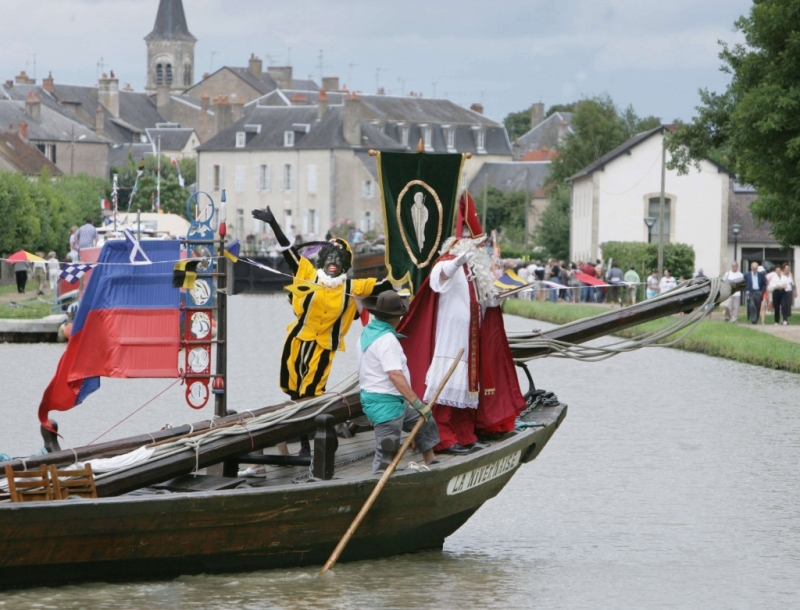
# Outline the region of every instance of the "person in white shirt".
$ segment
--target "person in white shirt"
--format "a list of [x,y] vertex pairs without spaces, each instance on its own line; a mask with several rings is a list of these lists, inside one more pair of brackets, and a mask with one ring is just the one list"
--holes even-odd
[[787,262],[782,265],[783,276],[787,278],[788,285],[786,291],[786,295],[784,299],[784,319],[788,321],[788,319],[791,315],[791,312],[794,300],[797,296],[797,288],[791,270],[791,265]]
[[394,290],[388,290],[376,296],[362,298],[362,306],[376,317],[365,328],[359,341],[359,377],[362,410],[374,426],[376,451],[373,463],[373,474],[385,470],[391,462],[400,446],[401,430],[409,432],[421,416],[426,420],[415,437],[416,448],[421,452],[426,466],[435,461],[433,449],[440,441],[437,425],[432,418],[431,407],[420,400],[410,385],[410,375],[405,354],[398,340],[399,336],[395,329],[409,309],[409,299],[398,295]]
[[659,285],[660,294],[664,294],[666,292],[674,289],[677,287],[677,283],[675,279],[671,274],[670,269],[664,269],[664,277],[661,278]]
[[[735,323],[738,321],[739,310],[741,302],[741,292],[737,291],[730,296],[724,307],[725,317],[725,321],[729,321]],[[744,280],[744,276],[739,270],[738,262],[734,261],[731,265],[731,270],[725,273],[723,279],[730,282],[736,282]]]
[[[771,277],[768,288],[771,295],[774,314],[775,325],[781,324],[781,318],[783,311],[783,302],[786,296],[786,290],[789,284],[787,278],[784,276],[780,267],[775,267],[773,272],[769,274]],[[783,324],[789,324],[784,315]]]

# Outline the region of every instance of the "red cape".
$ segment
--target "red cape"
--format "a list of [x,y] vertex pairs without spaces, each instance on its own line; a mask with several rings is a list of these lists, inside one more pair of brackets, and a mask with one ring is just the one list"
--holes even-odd
[[[525,401],[520,390],[515,368],[505,331],[500,307],[489,307],[486,311],[480,327],[479,365],[481,372],[481,389],[476,417],[476,428],[486,433],[506,432],[513,429],[516,418],[525,406]],[[402,320],[396,331],[406,336],[400,340],[407,358],[412,388],[419,397],[423,397],[426,389],[425,381],[428,369],[432,361],[435,347],[436,324],[439,295],[431,289],[427,278],[412,302],[409,312]],[[490,389],[484,386],[488,379],[492,381]]]

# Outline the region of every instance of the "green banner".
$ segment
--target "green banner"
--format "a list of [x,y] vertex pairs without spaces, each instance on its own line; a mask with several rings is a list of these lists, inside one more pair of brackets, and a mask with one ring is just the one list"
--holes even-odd
[[391,281],[396,285],[407,284],[413,295],[427,277],[444,241],[452,235],[455,222],[463,158],[463,154],[437,154],[380,152],[377,158],[386,240],[385,259]]

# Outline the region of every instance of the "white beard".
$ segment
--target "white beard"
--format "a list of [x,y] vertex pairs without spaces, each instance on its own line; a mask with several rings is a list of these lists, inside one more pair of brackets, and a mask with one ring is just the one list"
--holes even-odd
[[317,273],[317,278],[319,283],[324,286],[328,288],[336,288],[343,284],[346,281],[347,277],[346,273],[343,273],[333,278],[327,275],[324,270],[318,268]]
[[473,281],[476,291],[478,301],[484,306],[489,306],[493,303],[496,292],[494,285],[494,277],[491,271],[491,260],[486,248],[482,246],[486,237],[476,239],[466,238],[457,239],[451,236],[443,245],[441,252],[457,256],[463,253],[471,253],[475,256],[467,264],[468,278]]

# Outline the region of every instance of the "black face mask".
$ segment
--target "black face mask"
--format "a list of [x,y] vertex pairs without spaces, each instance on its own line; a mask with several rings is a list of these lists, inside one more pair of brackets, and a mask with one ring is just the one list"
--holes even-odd
[[336,277],[348,271],[350,267],[350,255],[344,248],[331,244],[326,244],[320,251],[317,258],[317,268],[323,271],[330,277]]

